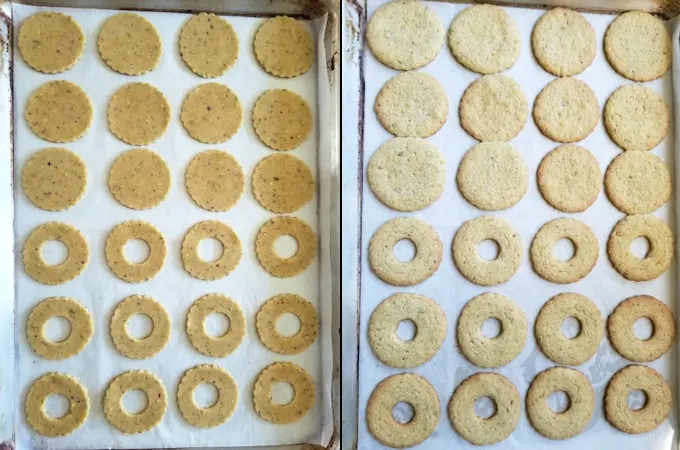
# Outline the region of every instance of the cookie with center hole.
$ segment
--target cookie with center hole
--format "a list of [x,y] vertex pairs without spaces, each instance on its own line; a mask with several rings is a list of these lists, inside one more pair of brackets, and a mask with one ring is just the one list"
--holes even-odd
[[[117,375],[109,384],[104,394],[103,407],[106,420],[114,427],[124,434],[129,435],[142,433],[151,430],[161,421],[167,409],[167,396],[165,388],[161,381],[152,373],[145,370],[131,370]],[[124,409],[123,400],[125,393],[132,390],[140,390],[146,395],[147,405],[145,409],[136,414],[130,414]]]
[[[94,332],[92,317],[86,308],[74,299],[65,297],[50,297],[43,300],[31,310],[26,325],[26,334],[27,340],[34,352],[48,360],[64,360],[81,352],[88,344]],[[58,317],[66,319],[70,326],[70,333],[63,341],[53,341],[45,336],[45,326],[52,317]]]
[[[285,216],[279,216],[271,219],[261,226],[258,232],[255,244],[256,255],[262,267],[273,276],[280,278],[287,278],[292,277],[306,270],[313,262],[316,256],[317,248],[317,238],[311,227],[303,221],[295,217]],[[286,258],[281,257],[273,246],[279,238],[286,235],[294,237],[298,247],[296,254]]]
[[[292,363],[284,362],[278,362],[269,365],[260,372],[253,387],[253,402],[255,410],[261,418],[275,424],[288,424],[296,422],[303,418],[312,408],[316,396],[314,383],[310,375],[302,368]],[[272,390],[274,385],[280,382],[287,382],[293,386],[294,396],[290,402],[284,405],[275,404],[272,398]]]
[[[57,437],[69,435],[80,427],[85,421],[89,413],[89,398],[86,388],[75,378],[67,374],[54,372],[50,372],[43,375],[32,383],[26,396],[25,411],[26,422],[40,435],[48,437]],[[45,410],[44,405],[48,397],[53,394],[61,394],[69,400],[69,408],[67,413],[59,418],[50,417]]]
[[[155,277],[162,268],[167,254],[167,245],[164,237],[156,228],[147,222],[139,221],[127,221],[115,226],[108,236],[106,242],[105,252],[107,263],[114,274],[122,280],[131,283],[137,283],[147,281]],[[136,239],[144,241],[149,246],[149,254],[145,261],[134,263],[128,260],[124,251],[125,246],[129,241]]]
[[[168,343],[171,332],[171,324],[169,315],[165,308],[151,297],[140,295],[132,295],[121,301],[116,307],[110,321],[110,332],[113,343],[121,354],[129,358],[138,360],[150,358],[160,352]],[[135,338],[129,334],[127,324],[130,318],[138,314],[143,315],[149,318],[152,324],[152,329],[149,335],[142,338]]]
[[[25,271],[32,278],[42,284],[49,285],[55,285],[62,284],[79,276],[85,268],[89,260],[89,249],[87,241],[81,232],[70,225],[60,222],[48,222],[36,227],[25,241],[22,256]],[[68,250],[66,260],[60,264],[54,265],[47,264],[41,256],[41,247],[50,240],[58,241],[64,244]]]
[[[269,349],[280,354],[298,354],[307,349],[314,341],[318,333],[319,323],[318,315],[315,308],[310,302],[295,294],[281,294],[271,298],[264,303],[256,315],[256,329],[261,342]],[[277,320],[285,313],[293,314],[300,321],[299,329],[293,336],[286,336],[280,333],[276,327]]]
[[[176,394],[177,404],[181,414],[188,423],[199,428],[213,428],[227,421],[231,416],[236,408],[238,401],[238,391],[236,383],[227,371],[218,366],[210,364],[201,364],[193,367],[185,371],[178,385]],[[196,388],[202,384],[212,385],[217,390],[217,400],[212,406],[205,408],[198,406],[193,398]]]

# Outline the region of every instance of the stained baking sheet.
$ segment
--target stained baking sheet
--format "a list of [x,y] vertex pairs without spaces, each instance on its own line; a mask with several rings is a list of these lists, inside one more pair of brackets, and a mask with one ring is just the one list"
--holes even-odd
[[[257,204],[250,189],[250,175],[259,160],[274,153],[257,140],[250,118],[255,99],[268,88],[287,88],[301,95],[311,106],[316,119],[311,137],[291,154],[303,160],[315,174],[318,186],[327,187],[330,151],[320,138],[328,135],[327,111],[329,107],[328,79],[324,64],[315,64],[305,75],[292,79],[278,79],[266,74],[258,65],[251,50],[254,33],[264,18],[228,17],[240,39],[239,59],[234,67],[217,79],[205,80],[191,73],[180,58],[177,41],[179,31],[189,14],[142,12],[158,29],[163,42],[163,55],[156,70],[134,78],[115,73],[100,60],[96,48],[96,35],[101,25],[114,11],[51,8],[71,15],[82,27],[87,40],[85,53],[74,69],[58,75],[43,75],[27,67],[16,51],[14,62],[15,147],[14,158],[16,221],[15,225],[17,381],[16,442],[19,448],[115,448],[241,446],[305,443],[327,444],[333,430],[330,397],[331,364],[329,276],[328,229],[320,227],[319,212],[327,194],[318,190],[314,200],[293,215],[306,221],[320,235],[319,258],[301,275],[283,280],[272,277],[261,268],[254,253],[255,236],[261,224],[273,216]],[[161,90],[171,104],[172,114],[169,130],[156,142],[147,147],[161,155],[171,168],[172,184],[168,198],[155,209],[134,212],[120,205],[111,196],[106,185],[108,170],[117,156],[131,147],[115,138],[108,130],[105,113],[109,98],[120,86],[133,81],[148,82]],[[22,116],[28,94],[44,83],[58,78],[78,83],[90,96],[94,110],[94,124],[81,140],[58,146],[38,139],[28,128]],[[75,297],[90,310],[96,331],[89,345],[78,355],[64,361],[46,361],[33,353],[26,342],[24,325],[29,312],[40,300],[50,296]],[[81,380],[90,395],[90,414],[83,426],[67,437],[52,439],[41,438],[27,426],[22,412],[26,391],[34,379],[48,371],[66,372]],[[34,227],[47,221],[61,221],[72,224],[85,234],[90,246],[90,262],[81,276],[63,285],[51,287],[38,284],[25,273],[19,255],[24,241]],[[80,155],[88,167],[88,188],[82,200],[67,211],[55,213],[39,210],[28,201],[20,186],[20,172],[27,158],[40,148],[65,147]],[[133,369],[148,369],[161,378],[168,394],[168,409],[161,423],[149,432],[134,436],[124,436],[106,422],[101,405],[106,385],[117,373]],[[183,371],[200,363],[218,364],[231,373],[239,387],[239,402],[232,418],[214,429],[200,430],[185,423],[176,406],[175,391]],[[302,354],[284,357],[270,352],[259,342],[254,325],[254,315],[267,298],[280,293],[293,293],[303,296],[317,306],[321,320],[320,338]],[[275,425],[258,418],[252,404],[252,386],[257,375],[265,366],[274,361],[291,361],[305,368],[315,381],[318,396],[313,408],[301,421],[290,425]],[[108,328],[114,306],[131,294],[150,295],[162,303],[173,321],[170,341],[160,353],[147,361],[135,361],[122,357],[111,343]],[[165,235],[169,251],[163,270],[149,282],[131,285],[116,278],[108,269],[104,256],[104,242],[109,232],[117,223],[133,219],[149,221]],[[223,293],[238,301],[247,319],[247,335],[239,348],[226,358],[208,358],[195,351],[188,341],[184,329],[186,311],[198,297],[211,292]],[[225,83],[237,94],[245,111],[241,130],[225,144],[205,145],[191,139],[180,125],[179,112],[184,97],[193,88],[207,81]],[[213,148],[229,151],[240,162],[247,177],[244,195],[236,206],[226,213],[211,213],[198,208],[187,195],[183,180],[186,166],[198,152]],[[231,226],[242,241],[243,255],[239,265],[227,278],[209,282],[194,279],[183,271],[179,250],[184,234],[194,224],[207,219],[221,220]],[[323,40],[326,16],[307,23],[317,42],[317,61],[325,61]],[[14,4],[12,21],[18,30],[23,19],[44,8]]]
[[[475,296],[488,291],[500,293],[513,299],[525,312],[530,330],[524,350],[512,363],[494,371],[503,374],[515,384],[522,398],[522,414],[518,427],[509,438],[487,448],[606,449],[633,448],[668,449],[677,447],[677,418],[675,406],[669,419],[652,432],[633,436],[617,431],[605,421],[602,406],[604,391],[612,374],[629,363],[616,353],[604,336],[596,356],[577,368],[587,376],[595,388],[596,406],[592,419],[581,435],[565,441],[550,441],[533,430],[525,414],[524,398],[530,383],[538,372],[556,365],[539,352],[533,334],[533,325],[539,310],[548,299],[561,292],[576,292],[586,296],[598,305],[603,318],[607,317],[619,302],[632,295],[647,294],[661,299],[675,310],[675,264],[659,278],[651,282],[635,283],[627,281],[613,269],[606,256],[606,242],[613,227],[624,215],[613,207],[603,192],[586,212],[566,215],[550,207],[542,198],[537,188],[535,172],[542,157],[560,144],[546,138],[539,132],[530,115],[523,130],[511,143],[523,156],[529,170],[529,189],[523,199],[509,210],[498,212],[481,212],[466,202],[457,189],[455,177],[461,158],[477,142],[461,128],[458,116],[459,101],[466,87],[480,76],[463,68],[453,57],[445,42],[434,61],[420,70],[432,74],[446,88],[450,104],[448,120],[440,131],[428,139],[442,151],[446,160],[447,180],[442,197],[427,209],[412,214],[436,227],[444,246],[444,259],[435,275],[417,286],[400,288],[384,284],[370,271],[367,249],[371,236],[387,220],[403,215],[384,206],[372,193],[365,177],[366,164],[373,153],[392,137],[380,124],[373,109],[376,95],[385,82],[398,73],[378,62],[364,43],[363,48],[365,87],[362,170],[364,175],[361,240],[361,292],[359,338],[358,449],[387,448],[375,440],[367,430],[365,412],[368,398],[377,384],[387,376],[407,371],[423,375],[433,384],[439,396],[441,415],[437,431],[416,448],[475,448],[456,434],[449,421],[446,406],[455,388],[472,373],[487,371],[470,364],[457,349],[455,335],[457,319],[464,305]],[[445,311],[448,323],[446,338],[439,352],[423,366],[406,370],[391,368],[381,363],[372,352],[367,337],[367,323],[375,307],[391,294],[404,291],[422,294],[434,299]],[[519,231],[524,247],[522,263],[516,275],[505,284],[488,288],[477,286],[463,278],[455,267],[451,255],[451,245],[454,234],[463,222],[486,213],[503,218]],[[528,255],[531,240],[542,225],[557,217],[572,217],[589,224],[599,240],[599,260],[593,271],[582,280],[567,286],[546,282],[533,272]],[[536,20],[546,11],[512,8],[504,8],[519,26],[521,41],[521,56],[514,66],[504,73],[520,83],[531,108],[538,92],[555,78],[535,63],[530,44],[530,35]],[[578,76],[593,89],[602,109],[608,96],[619,86],[633,83],[617,74],[608,64],[602,50],[604,32],[615,15],[584,14],[597,33],[597,55],[591,66]],[[603,174],[610,161],[622,151],[610,140],[601,121],[593,133],[579,143],[595,155]],[[664,357],[647,365],[659,371],[676,392],[676,352],[674,347]],[[426,2],[437,13],[446,31],[456,15],[469,5],[440,2]],[[673,112],[671,72],[662,78],[645,84],[661,94]],[[667,138],[652,152],[673,168],[674,135],[672,126]],[[653,214],[675,229],[675,203],[670,201]],[[367,3],[368,21],[384,0]]]

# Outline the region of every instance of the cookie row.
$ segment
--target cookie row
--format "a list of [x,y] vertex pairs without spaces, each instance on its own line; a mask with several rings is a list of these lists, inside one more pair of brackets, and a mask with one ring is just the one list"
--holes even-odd
[[[84,53],[86,39],[81,28],[71,16],[56,12],[40,12],[29,17],[21,24],[18,37],[19,52],[27,65],[40,72],[51,74],[63,72],[72,68]],[[102,60],[114,71],[127,75],[140,75],[155,69],[160,61],[163,49],[161,38],[153,24],[139,14],[124,12],[109,17],[100,28],[97,38],[97,49]],[[214,78],[222,75],[235,65],[239,55],[239,39],[230,22],[213,14],[201,13],[186,20],[179,33],[179,52],[186,66],[194,73],[205,78]],[[314,43],[310,32],[302,22],[288,17],[276,17],[264,21],[259,27],[254,37],[253,48],[256,59],[264,70],[274,76],[284,78],[296,77],[308,71],[314,60]]]

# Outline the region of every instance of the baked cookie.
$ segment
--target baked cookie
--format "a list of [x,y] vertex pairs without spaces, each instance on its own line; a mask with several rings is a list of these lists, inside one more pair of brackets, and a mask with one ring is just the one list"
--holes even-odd
[[238,131],[241,125],[243,114],[242,106],[236,94],[225,85],[217,83],[206,83],[195,88],[187,94],[182,104],[180,116],[181,121],[188,134],[197,141],[208,144],[214,144],[226,142]]
[[24,192],[28,198],[35,206],[48,211],[62,211],[76,204],[84,194],[87,182],[87,171],[86,166],[82,159],[74,153],[68,150],[60,148],[47,148],[34,153],[26,162],[22,171],[22,185]]
[[314,62],[314,43],[311,33],[305,24],[300,21],[290,17],[279,16],[267,20],[261,24],[255,35],[253,49],[257,60],[266,72],[277,77],[284,78],[296,77],[308,71]]
[[[311,410],[316,396],[314,383],[310,375],[302,368],[292,363],[286,362],[279,362],[268,365],[260,372],[254,384],[253,393],[253,403],[255,410],[261,418],[275,424],[288,424],[296,422],[301,419]],[[272,389],[275,384],[280,382],[287,382],[293,386],[294,396],[290,402],[284,405],[276,404],[272,401]]]
[[215,212],[222,212],[231,209],[239,200],[244,190],[245,178],[241,165],[232,155],[224,151],[216,150],[207,150],[196,155],[188,165],[185,175],[185,182],[187,191],[194,202],[203,209]]
[[[264,269],[272,275],[279,278],[285,278],[292,277],[306,270],[313,262],[316,256],[317,246],[317,238],[310,226],[298,218],[287,216],[279,216],[271,219],[261,226],[256,239],[255,248],[258,260]],[[275,242],[283,235],[290,235],[296,240],[298,247],[296,254],[284,259],[278,255],[274,247]]]
[[[105,417],[110,424],[124,434],[128,435],[142,433],[148,431],[154,427],[162,420],[167,408],[167,397],[165,388],[160,380],[153,373],[143,370],[131,370],[118,375],[110,382],[104,394],[103,405]],[[122,399],[125,393],[131,390],[140,390],[146,394],[147,405],[144,410],[136,414],[129,414],[124,408]]]
[[630,151],[618,155],[610,164],[606,171],[604,180],[605,190],[608,197],[615,207],[626,214],[643,214],[653,212],[670,199],[672,189],[670,173],[665,163],[651,152]]
[[107,113],[109,129],[117,138],[130,145],[147,145],[157,140],[164,134],[168,127],[170,119],[170,106],[164,95],[155,87],[146,83],[129,83],[117,90],[110,99]]
[[[50,285],[62,284],[79,276],[85,268],[89,260],[89,249],[87,241],[81,232],[70,225],[60,222],[48,222],[36,227],[25,241],[22,256],[25,271],[32,278],[41,284]],[[43,244],[51,240],[59,241],[64,244],[68,250],[66,261],[56,265],[48,265],[41,256],[41,248]]]
[[[26,335],[28,343],[35,353],[49,360],[64,360],[79,353],[87,346],[94,332],[92,318],[87,309],[74,299],[63,297],[50,297],[43,300],[31,310],[26,325]],[[70,333],[63,341],[52,341],[44,335],[44,328],[47,322],[54,317],[60,317],[66,319],[70,326]]]
[[[145,282],[156,276],[163,266],[167,253],[167,246],[164,236],[153,226],[145,221],[125,221],[115,226],[106,239],[105,254],[107,263],[114,274],[120,279],[129,283]],[[127,242],[135,239],[139,239],[145,242],[149,248],[149,253],[147,259],[139,263],[133,263],[126,258],[124,248]]]
[[[207,294],[195,301],[188,311],[186,322],[186,332],[189,340],[193,347],[202,354],[213,357],[225,357],[232,353],[239,347],[243,340],[246,332],[246,319],[239,305],[227,296],[219,294]],[[214,313],[223,314],[229,319],[229,328],[222,336],[212,336],[207,333],[204,324],[207,317]]]
[[103,24],[98,34],[97,49],[103,61],[112,69],[117,72],[128,75],[141,75],[154,69],[159,62],[162,52],[162,44],[161,39],[154,25],[141,15],[127,12],[123,12],[112,16]]
[[[177,404],[181,414],[188,423],[199,428],[213,428],[227,421],[234,411],[238,402],[238,388],[230,374],[219,366],[210,364],[200,364],[185,371],[177,387]],[[212,385],[217,391],[217,400],[213,405],[207,408],[203,408],[197,405],[193,398],[195,389],[202,384]]]
[[[132,359],[140,360],[149,358],[160,352],[168,343],[171,332],[171,323],[168,313],[162,304],[147,296],[139,295],[132,295],[121,301],[114,310],[110,323],[110,332],[112,340],[115,346],[122,355]],[[144,315],[150,319],[152,324],[152,329],[149,335],[139,339],[130,335],[127,328],[127,323],[130,318],[138,314]]]
[[252,115],[253,127],[260,140],[271,149],[282,151],[292,150],[300,146],[309,136],[312,130],[313,118],[310,106],[302,97],[295,93],[286,89],[269,89],[259,96],[254,106]]
[[57,12],[43,11],[32,15],[23,22],[19,30],[17,44],[21,55],[26,64],[39,72],[51,74],[62,72],[72,68],[83,54],[85,46],[85,37],[81,28],[71,16]]
[[164,159],[153,151],[146,149],[133,149],[123,153],[115,160],[109,172],[108,185],[110,192],[117,201],[128,208],[140,210],[153,208],[162,202],[166,197],[170,189],[171,181],[170,171]]
[[204,78],[214,78],[223,74],[235,65],[239,51],[239,41],[238,36],[230,23],[221,17],[208,13],[200,13],[191,17],[182,27],[179,38],[179,49],[182,59],[192,72]]
[[45,83],[31,93],[26,105],[24,116],[28,125],[35,134],[41,138],[50,142],[59,143],[71,142],[80,139],[90,127],[93,119],[93,109],[88,95],[76,84],[63,80],[58,80]]
[[274,154],[266,157],[259,161],[254,170],[251,183],[255,198],[265,209],[278,214],[295,212],[312,200],[315,192],[315,186],[313,174],[302,160],[287,154]]
[[[319,330],[319,319],[315,308],[310,302],[295,294],[281,294],[271,298],[262,305],[256,316],[256,329],[259,337],[264,346],[277,353],[287,355],[300,353],[307,349],[315,340]],[[278,318],[287,313],[295,315],[299,322],[299,329],[295,335],[286,336],[278,332],[276,325]]]
[[[89,400],[87,390],[76,378],[62,373],[50,372],[43,375],[32,383],[26,396],[25,413],[26,422],[38,433],[43,436],[50,437],[66,436],[79,428],[85,421],[89,413]],[[69,402],[69,408],[67,413],[62,417],[56,419],[47,415],[44,405],[48,397],[53,394],[62,394]]]

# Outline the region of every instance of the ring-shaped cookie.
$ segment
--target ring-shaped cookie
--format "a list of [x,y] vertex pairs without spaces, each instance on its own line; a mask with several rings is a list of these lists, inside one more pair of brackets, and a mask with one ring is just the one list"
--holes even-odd
[[[264,419],[270,422],[278,424],[286,424],[295,422],[302,418],[311,408],[315,399],[315,388],[311,377],[303,368],[291,363],[282,362],[271,364],[262,370],[255,381],[253,392],[253,401],[256,412]],[[279,382],[286,382],[292,384],[294,391],[294,397],[290,402],[284,405],[274,404],[272,400],[272,387]]]
[[[142,433],[151,429],[161,421],[167,409],[167,398],[166,391],[161,381],[153,374],[144,370],[132,370],[118,375],[110,382],[106,390],[103,403],[105,416],[108,422],[124,434],[135,434]],[[125,393],[131,390],[140,390],[146,394],[147,400],[147,405],[145,409],[135,414],[130,414],[124,409],[122,400]]]
[[[223,423],[234,413],[238,400],[238,391],[237,386],[230,374],[219,366],[208,364],[202,364],[189,369],[184,372],[177,389],[177,405],[184,419],[193,426],[201,428],[210,428],[215,427]],[[217,400],[212,406],[205,408],[198,406],[193,399],[193,393],[200,384],[210,384],[217,390]]]
[[[281,294],[271,298],[264,303],[256,315],[256,329],[261,342],[269,349],[280,354],[295,354],[300,353],[309,347],[314,341],[317,335],[319,326],[319,319],[315,308],[310,302],[295,294]],[[290,313],[296,316],[300,324],[299,332],[292,336],[285,336],[279,333],[276,327],[276,321],[285,313]]]
[[[392,367],[405,368],[411,368],[422,364],[431,359],[437,352],[441,346],[446,335],[447,323],[445,313],[437,303],[425,296],[409,293],[397,293],[384,300],[373,312],[370,317],[368,333],[371,346],[376,356],[384,363]],[[410,320],[415,324],[416,332],[414,338],[405,342],[397,334],[397,329],[401,321]]]
[[[676,331],[675,319],[672,312],[666,304],[653,297],[646,295],[639,295],[627,299],[620,303],[609,316],[607,326],[610,342],[616,351],[628,360],[639,362],[651,362],[662,356],[670,347],[675,339]],[[644,340],[637,338],[634,333],[633,325],[639,318],[647,318],[652,324],[652,334],[648,339]]]
[[[225,224],[214,220],[209,220],[198,223],[191,227],[186,234],[182,243],[181,253],[184,269],[195,278],[203,280],[215,280],[225,277],[235,269],[239,262],[242,255],[241,242],[233,230]],[[213,238],[219,241],[223,247],[222,255],[214,261],[209,262],[201,259],[198,253],[198,245],[204,238]]]
[[[536,273],[543,278],[554,283],[565,284],[577,281],[589,274],[597,263],[599,251],[597,238],[588,225],[575,219],[567,218],[557,218],[543,225],[534,238],[531,247],[531,257],[532,265]],[[554,247],[561,239],[567,239],[572,242],[574,249],[574,255],[567,261],[560,261],[553,253]]]
[[[189,340],[196,350],[205,355],[215,357],[223,357],[229,355],[241,344],[246,332],[246,322],[244,314],[238,304],[226,296],[218,294],[208,294],[196,300],[187,313],[186,330]],[[225,334],[216,337],[208,335],[204,327],[204,321],[212,313],[224,314],[229,320],[229,327]]]
[[[281,278],[286,278],[294,276],[304,271],[314,260],[317,247],[317,239],[311,227],[301,220],[294,217],[284,216],[279,216],[271,219],[262,225],[258,233],[255,244],[257,257],[263,268],[273,276]],[[298,249],[294,255],[288,258],[282,258],[276,253],[274,245],[278,238],[285,235],[291,236],[297,241]]]
[[[35,280],[42,284],[51,285],[62,284],[79,276],[89,261],[89,249],[86,239],[79,230],[67,224],[60,222],[48,222],[37,227],[33,230],[25,242],[22,255],[25,271]],[[56,265],[48,265],[42,258],[40,253],[42,245],[51,240],[61,241],[68,249],[68,255],[65,261]]]
[[[48,360],[61,360],[69,358],[77,354],[87,346],[93,334],[93,325],[92,318],[87,309],[74,299],[63,297],[51,297],[45,299],[35,306],[29,315],[26,326],[26,333],[28,342],[34,352]],[[45,324],[53,317],[61,317],[67,320],[71,327],[69,335],[63,340],[58,342],[49,340],[44,333]]]
[[[589,360],[596,352],[600,345],[604,331],[604,323],[599,310],[595,304],[585,296],[574,293],[562,293],[551,298],[542,308],[537,316],[534,328],[537,342],[544,354],[555,363],[566,365],[580,365]],[[573,338],[567,338],[561,331],[562,322],[569,317],[574,317],[580,323],[580,332]]]
[[[510,362],[517,357],[524,347],[528,332],[528,327],[525,314],[512,300],[499,294],[488,292],[475,297],[466,304],[459,317],[457,327],[457,339],[460,350],[469,361],[478,366],[488,368],[500,367]],[[496,337],[488,338],[482,333],[482,325],[488,318],[494,318],[500,322],[501,326],[500,332]]]
[[[144,359],[152,357],[163,349],[169,340],[171,329],[171,323],[168,313],[161,304],[150,297],[139,295],[133,295],[124,299],[116,306],[110,322],[110,332],[114,344],[121,354],[131,359]],[[129,319],[136,314],[143,314],[150,318],[153,325],[151,333],[146,337],[139,339],[133,337],[127,332],[126,325]]]
[[[107,238],[105,251],[107,263],[112,271],[119,279],[131,283],[137,283],[147,281],[154,277],[162,268],[167,253],[166,242],[162,234],[148,222],[134,220],[124,222],[114,227]],[[125,257],[124,248],[127,242],[134,239],[141,239],[149,246],[149,255],[145,261],[138,263],[132,263]]]
[[[532,382],[527,393],[526,400],[527,415],[534,429],[542,435],[551,439],[567,439],[580,434],[591,420],[595,406],[595,396],[594,391],[587,377],[577,370],[563,367],[553,367],[539,373]],[[552,410],[547,402],[550,395],[558,391],[564,391],[569,398],[569,405],[567,409],[559,413]]]
[[[60,373],[51,372],[42,376],[32,383],[27,395],[25,407],[26,421],[35,431],[44,436],[51,437],[66,436],[80,427],[87,418],[89,411],[89,399],[86,389],[72,376]],[[69,400],[69,409],[65,416],[56,419],[48,416],[43,405],[50,394],[61,394]]]

